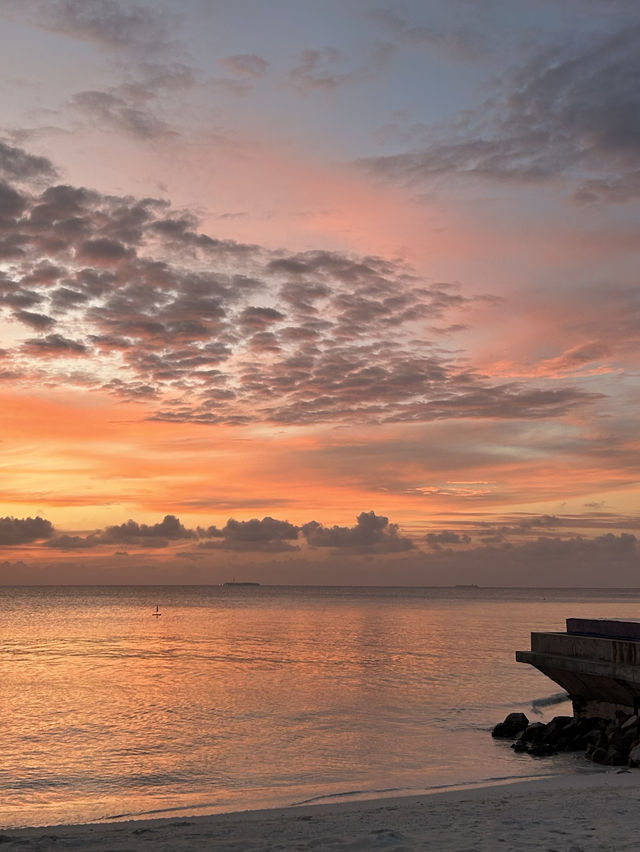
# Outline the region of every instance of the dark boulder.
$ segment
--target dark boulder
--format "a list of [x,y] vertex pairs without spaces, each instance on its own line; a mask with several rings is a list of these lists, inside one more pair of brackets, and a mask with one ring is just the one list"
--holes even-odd
[[594,717],[580,718],[565,716],[556,717],[547,724],[540,722],[528,724],[525,714],[511,714],[494,729],[493,736],[516,738],[511,748],[518,753],[527,753],[534,757],[547,757],[562,751],[573,751],[584,750],[586,757],[596,763],[606,765],[640,767],[640,714],[631,715],[620,713],[615,720]]
[[617,766],[627,765],[628,761],[628,752],[621,750],[612,745],[607,751],[607,756],[606,765]]
[[596,763],[603,764],[607,764],[608,754],[608,750],[602,747],[598,747],[593,750],[589,756],[592,761]]
[[532,744],[529,748],[529,754],[534,757],[549,757],[556,753],[554,746],[549,743],[542,742],[538,742]]
[[569,731],[574,722],[573,717],[567,716],[559,716],[554,718],[545,726],[544,738],[545,742],[556,742],[562,737],[566,737],[566,731]]
[[628,758],[628,765],[631,767],[636,767],[640,766],[640,745],[635,745],[630,751]]
[[509,713],[503,722],[499,723],[492,729],[492,736],[495,738],[513,738],[517,736],[529,725],[529,721],[525,714],[521,713]]
[[621,752],[628,754],[637,736],[633,728],[626,728],[628,729],[618,728],[608,737],[609,746],[617,749]]
[[585,748],[592,748],[605,747],[607,744],[607,738],[600,726],[592,728],[582,735],[581,740]]
[[524,742],[531,743],[541,743],[545,736],[547,725],[540,722],[529,724],[521,734],[521,738]]

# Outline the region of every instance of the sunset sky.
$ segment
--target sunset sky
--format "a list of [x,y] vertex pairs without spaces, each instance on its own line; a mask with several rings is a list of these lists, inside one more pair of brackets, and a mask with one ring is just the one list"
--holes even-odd
[[640,9],[636,0],[314,0],[0,0],[0,464],[0,583],[217,583],[232,578],[278,583],[330,583],[639,586],[640,582],[640,407]]

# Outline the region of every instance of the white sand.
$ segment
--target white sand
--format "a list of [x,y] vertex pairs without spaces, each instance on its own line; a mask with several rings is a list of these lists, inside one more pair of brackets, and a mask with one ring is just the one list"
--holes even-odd
[[531,850],[538,852],[580,852],[640,850],[640,771],[612,772],[560,778],[408,798],[258,811],[177,819],[0,831],[0,847],[4,850],[49,850],[74,849],[83,852],[137,852],[142,849],[157,852],[181,852],[207,850],[218,852],[252,852],[307,850],[338,852],[405,852],[421,850],[444,850],[448,852]]

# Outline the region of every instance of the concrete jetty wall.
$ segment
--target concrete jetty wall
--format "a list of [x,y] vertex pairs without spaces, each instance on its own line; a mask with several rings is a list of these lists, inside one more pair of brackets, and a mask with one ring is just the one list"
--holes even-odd
[[573,703],[575,717],[589,717],[594,716],[614,719],[617,712],[638,713],[640,706],[640,620],[596,619],[584,619],[568,618],[566,632],[531,633],[531,651],[516,651],[516,661],[531,664],[567,691]]

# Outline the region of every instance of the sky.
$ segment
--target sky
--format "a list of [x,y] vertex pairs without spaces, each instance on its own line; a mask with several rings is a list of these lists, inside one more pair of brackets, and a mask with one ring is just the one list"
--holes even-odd
[[233,579],[272,583],[407,585],[640,586],[640,380],[640,11],[636,0],[347,0],[0,0],[0,583],[217,583]]

